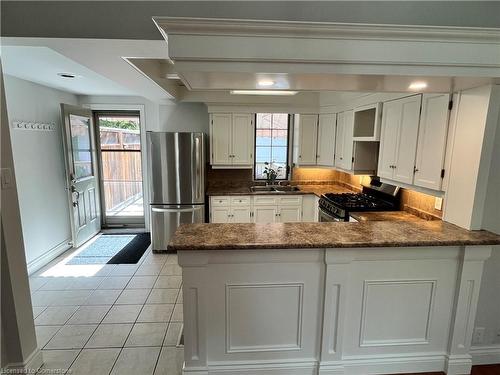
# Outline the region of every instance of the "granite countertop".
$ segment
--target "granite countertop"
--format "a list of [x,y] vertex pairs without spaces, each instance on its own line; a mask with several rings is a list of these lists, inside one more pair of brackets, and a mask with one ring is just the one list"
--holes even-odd
[[286,195],[309,194],[314,194],[319,197],[323,194],[328,193],[345,193],[354,192],[350,189],[344,186],[329,184],[307,184],[303,185],[297,184],[299,185],[293,185],[298,187],[300,191],[272,192],[252,192],[249,186],[235,186],[233,187],[229,186],[211,187],[207,189],[207,195],[210,196],[239,195]]
[[440,246],[493,245],[500,245],[500,236],[487,231],[469,231],[448,223],[437,220],[433,221],[417,220],[415,221],[373,221],[357,222],[297,223],[254,224],[184,224],[179,227],[169,245],[169,250],[227,250],[250,249],[283,249],[332,248],[385,247]]
[[405,211],[377,211],[375,212],[351,212],[349,213],[351,217],[361,222],[368,221],[410,221],[427,220],[412,214]]

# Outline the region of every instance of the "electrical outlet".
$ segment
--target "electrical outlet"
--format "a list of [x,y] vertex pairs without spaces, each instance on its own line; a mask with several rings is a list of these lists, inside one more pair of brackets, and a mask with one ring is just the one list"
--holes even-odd
[[472,344],[482,344],[484,341],[485,332],[485,328],[483,327],[476,327],[473,332],[472,340]]
[[435,209],[438,210],[442,210],[443,198],[439,197],[436,197],[435,200]]

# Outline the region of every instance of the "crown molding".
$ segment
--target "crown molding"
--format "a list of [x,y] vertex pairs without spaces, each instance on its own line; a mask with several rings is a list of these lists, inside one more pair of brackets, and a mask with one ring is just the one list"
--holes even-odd
[[481,43],[500,45],[500,29],[496,28],[455,27],[441,26],[399,25],[336,23],[292,21],[204,18],[176,17],[153,17],[154,22],[166,40],[168,40],[168,35],[239,36],[286,38],[329,39],[392,40],[425,41]]

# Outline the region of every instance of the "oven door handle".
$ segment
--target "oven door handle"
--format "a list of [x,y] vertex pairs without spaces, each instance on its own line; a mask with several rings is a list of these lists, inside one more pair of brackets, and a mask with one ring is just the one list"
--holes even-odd
[[329,219],[333,220],[334,221],[344,221],[341,218],[337,217],[335,217],[331,215],[321,208],[320,209],[320,215],[324,215],[325,216]]

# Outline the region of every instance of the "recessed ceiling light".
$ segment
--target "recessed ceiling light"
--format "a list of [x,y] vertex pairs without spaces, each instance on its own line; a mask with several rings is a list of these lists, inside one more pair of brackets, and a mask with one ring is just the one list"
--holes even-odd
[[288,96],[292,96],[297,94],[299,92],[295,91],[273,90],[231,90],[230,93],[236,95],[271,95]]
[[263,79],[258,81],[258,85],[264,87],[269,87],[274,85],[276,83],[272,80],[267,79]]
[[72,79],[76,77],[76,75],[72,73],[62,72],[63,73],[58,73],[58,76],[65,78],[67,78]]
[[427,88],[427,84],[426,82],[418,81],[416,82],[414,82],[409,85],[409,89],[412,90],[419,90]]
[[166,76],[167,79],[178,80],[180,79],[180,77],[178,73],[170,73],[166,74]]

